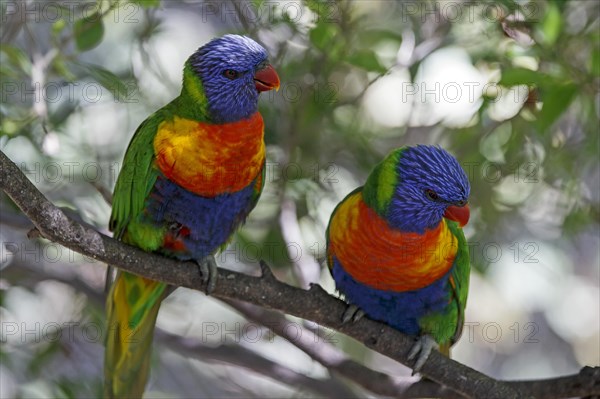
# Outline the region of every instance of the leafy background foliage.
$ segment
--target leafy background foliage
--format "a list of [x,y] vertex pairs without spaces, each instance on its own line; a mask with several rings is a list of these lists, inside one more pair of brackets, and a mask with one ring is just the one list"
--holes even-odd
[[[2,89],[0,146],[48,197],[72,215],[105,232],[110,209],[104,197],[111,193],[127,143],[139,122],[179,93],[182,62],[198,47],[214,36],[233,32],[251,36],[266,45],[282,81],[281,91],[263,94],[260,106],[265,119],[269,166],[265,193],[245,226],[218,260],[222,266],[256,273],[258,258],[266,259],[280,279],[303,287],[314,281],[335,292],[324,265],[324,232],[333,206],[364,180],[373,166],[393,147],[418,143],[439,144],[458,156],[472,183],[472,219],[466,230],[474,266],[465,332],[453,354],[458,360],[498,378],[542,378],[575,372],[583,364],[600,364],[599,212],[599,4],[592,1],[483,1],[479,2],[295,1],[180,2],[151,0],[126,2],[3,2],[0,82]],[[104,266],[43,240],[24,237],[31,225],[3,195],[1,240],[1,397],[78,397],[99,395],[102,357]],[[238,346],[312,378],[328,378],[328,371],[288,343],[255,324],[262,338],[254,342],[242,333],[251,323],[221,303],[181,288],[164,303],[158,323],[160,329],[210,345]],[[248,371],[255,363],[247,351],[237,357],[243,368],[226,361],[191,360],[157,338],[151,394],[248,397],[311,396],[310,387],[273,380],[265,370]],[[371,368],[399,376],[409,371],[335,333],[334,344]],[[366,393],[351,385],[360,397]]]

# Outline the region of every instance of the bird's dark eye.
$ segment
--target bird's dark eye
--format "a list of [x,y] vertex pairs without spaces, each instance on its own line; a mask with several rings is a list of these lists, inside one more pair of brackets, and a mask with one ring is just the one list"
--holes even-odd
[[439,199],[439,198],[438,194],[434,191],[430,189],[426,189],[425,192],[426,197],[431,200],[434,201],[438,201]]
[[231,80],[235,79],[239,76],[239,72],[236,71],[231,69],[226,69],[223,73],[223,75],[227,78]]

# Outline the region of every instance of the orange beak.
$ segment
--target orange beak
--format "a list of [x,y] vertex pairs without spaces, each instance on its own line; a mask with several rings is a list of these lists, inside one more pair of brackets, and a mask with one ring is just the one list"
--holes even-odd
[[274,68],[270,64],[265,67],[259,70],[255,73],[254,78],[255,86],[258,92],[269,91],[273,89],[279,90],[280,84],[280,80]]
[[444,213],[444,217],[450,220],[457,222],[461,227],[465,226],[468,222],[470,217],[470,209],[468,203],[462,207],[454,206],[449,206]]

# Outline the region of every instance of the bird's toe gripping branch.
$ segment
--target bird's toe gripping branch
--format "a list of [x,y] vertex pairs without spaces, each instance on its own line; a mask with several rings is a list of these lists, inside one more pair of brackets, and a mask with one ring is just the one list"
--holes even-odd
[[408,355],[408,360],[412,360],[415,359],[415,364],[413,368],[413,375],[419,372],[427,360],[431,353],[433,349],[439,350],[439,345],[430,335],[424,335],[420,337],[412,348]]
[[346,324],[350,322],[350,321],[355,322],[356,322],[362,318],[365,314],[365,312],[356,305],[352,304],[350,304],[346,309],[342,315],[342,324]]
[[203,281],[207,283],[206,294],[209,295],[213,292],[216,287],[218,277],[218,273],[216,261],[213,255],[208,255],[203,259],[197,262],[199,269],[201,275],[203,279]]

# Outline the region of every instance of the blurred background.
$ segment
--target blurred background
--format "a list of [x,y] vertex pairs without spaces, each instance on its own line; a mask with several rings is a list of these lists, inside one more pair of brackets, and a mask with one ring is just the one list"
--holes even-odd
[[[267,261],[279,279],[302,288],[315,281],[334,294],[334,285],[324,264],[324,234],[332,208],[350,191],[363,184],[372,167],[393,148],[414,143],[440,144],[458,158],[471,180],[471,220],[465,231],[470,244],[473,270],[464,334],[452,353],[455,359],[494,377],[504,379],[547,378],[576,372],[584,365],[600,365],[600,185],[598,120],[600,115],[600,5],[594,1],[265,1],[2,1],[0,83],[2,87],[0,147],[50,200],[74,217],[106,234],[110,208],[105,198],[111,194],[127,144],[140,122],[180,93],[183,61],[214,36],[232,32],[247,35],[264,44],[282,81],[281,90],[263,94],[259,106],[265,119],[268,166],[266,188],[255,210],[227,250],[216,259],[220,266],[258,275],[258,259]],[[42,239],[26,239],[32,225],[2,193],[0,264],[0,398],[99,397],[101,390],[105,265]],[[240,313],[240,304],[225,304],[195,291],[179,289],[161,306],[148,397],[252,397],[375,396],[348,379],[340,378],[292,344]],[[409,369],[367,349],[337,332],[325,342],[368,367],[394,376],[410,375]],[[287,317],[295,327],[319,332],[321,328]]]

